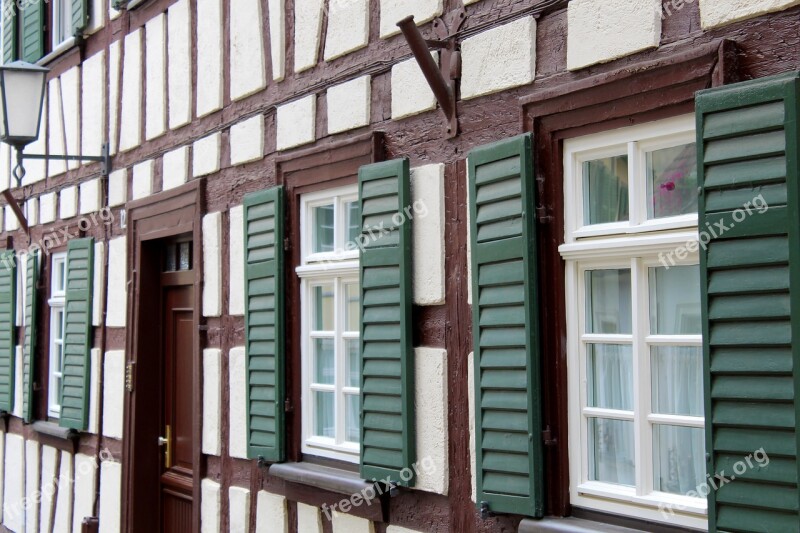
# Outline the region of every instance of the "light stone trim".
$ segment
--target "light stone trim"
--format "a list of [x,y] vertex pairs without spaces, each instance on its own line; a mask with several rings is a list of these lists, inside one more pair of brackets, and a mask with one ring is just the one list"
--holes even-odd
[[202,220],[203,242],[204,279],[202,299],[203,303],[203,317],[216,317],[221,316],[222,310],[221,302],[222,298],[222,274],[221,270],[222,250],[222,237],[221,233],[222,217],[220,212],[205,215]]

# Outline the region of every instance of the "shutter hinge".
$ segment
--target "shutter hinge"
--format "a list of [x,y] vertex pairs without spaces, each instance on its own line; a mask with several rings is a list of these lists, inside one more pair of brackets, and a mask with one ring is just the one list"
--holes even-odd
[[543,442],[545,446],[555,446],[557,443],[557,439],[553,438],[551,429],[549,424],[542,433]]
[[496,515],[491,511],[489,503],[485,501],[480,502],[479,515],[482,520],[486,520]]
[[536,218],[539,223],[544,224],[551,222],[553,218],[552,216],[547,214],[547,209],[545,206],[535,207]]
[[290,249],[290,239],[288,238],[284,238],[283,245],[284,251],[289,251]]
[[130,362],[126,365],[125,378],[125,387],[128,392],[133,392],[134,388],[134,371],[133,373],[135,362]]
[[286,399],[284,403],[284,411],[287,413],[293,412],[293,407],[289,399]]

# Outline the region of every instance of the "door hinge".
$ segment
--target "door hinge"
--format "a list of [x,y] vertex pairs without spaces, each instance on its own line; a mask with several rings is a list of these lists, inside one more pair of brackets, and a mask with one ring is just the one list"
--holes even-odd
[[555,446],[557,443],[557,439],[552,437],[552,432],[550,426],[547,426],[542,433],[543,441],[545,446]]
[[284,251],[289,251],[290,249],[290,239],[288,238],[284,238],[283,245]]
[[543,224],[548,223],[554,218],[547,214],[547,207],[541,206],[535,209],[537,221]]
[[133,392],[134,388],[134,368],[135,362],[130,362],[126,365],[125,378],[125,387],[128,392]]
[[289,399],[286,399],[284,403],[284,411],[287,413],[293,412],[293,407]]

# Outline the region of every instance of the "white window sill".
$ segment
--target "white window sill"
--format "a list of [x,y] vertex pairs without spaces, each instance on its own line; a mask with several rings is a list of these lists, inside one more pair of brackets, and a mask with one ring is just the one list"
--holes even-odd
[[75,37],[71,37],[64,41],[60,44],[48,54],[43,57],[37,61],[37,65],[45,65],[51,62],[57,58],[63,55],[70,50],[76,45],[76,41]]
[[310,437],[305,440],[302,447],[302,453],[328,458],[356,464],[360,462],[360,445],[352,443],[343,443],[337,445],[333,439],[322,437]]

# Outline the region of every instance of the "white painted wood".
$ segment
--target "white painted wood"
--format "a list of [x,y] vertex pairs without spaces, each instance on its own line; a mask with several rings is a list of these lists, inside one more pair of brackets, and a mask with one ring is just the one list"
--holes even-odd
[[321,520],[320,509],[303,503],[297,503],[297,512],[298,532],[301,531],[305,533],[322,533],[322,524]]
[[25,491],[25,442],[22,436],[7,432],[5,446],[4,490],[3,523],[10,530],[21,533],[25,530],[25,509],[24,505]]
[[123,205],[127,202],[128,190],[128,172],[127,168],[121,168],[110,173],[109,180],[109,199],[108,203],[110,207],[115,207]]
[[101,365],[100,349],[94,348],[90,350],[90,368],[89,391],[89,408],[87,429],[87,433],[94,434],[99,434],[99,418],[101,395],[100,385]]
[[285,41],[285,4],[284,0],[268,0],[268,5],[269,25],[271,48],[272,70],[272,75],[274,80],[279,81],[283,80],[285,76]]
[[231,207],[229,214],[229,304],[228,314],[232,316],[243,316],[245,312],[245,276],[244,263],[245,259],[244,244],[244,234],[243,205]]
[[232,126],[230,132],[230,156],[232,165],[238,165],[263,159],[264,155],[264,116],[259,114],[254,117],[238,123]]
[[164,154],[162,162],[162,191],[171,190],[184,184],[188,181],[189,161],[189,146],[183,146]]
[[189,0],[179,0],[168,8],[167,24],[168,28],[168,119],[170,129],[175,129],[187,124],[192,120],[192,98],[191,23],[190,4]]
[[264,42],[262,31],[264,26],[261,0],[239,0],[230,4],[230,89],[231,99],[235,101],[258,92],[266,87],[266,72]]
[[45,224],[53,222],[56,218],[56,212],[57,204],[56,193],[50,192],[52,193],[46,193],[40,196],[39,201],[39,220],[41,224]]
[[4,213],[5,231],[16,231],[19,227],[18,221],[10,206],[3,206]]
[[128,34],[124,39],[124,51],[122,63],[122,92],[120,122],[119,127],[119,151],[124,152],[139,146],[141,142],[142,78],[141,62],[142,52],[142,29],[140,28]]
[[282,150],[314,142],[316,135],[316,95],[310,95],[298,100],[277,107],[277,149]]
[[442,349],[422,347],[418,347],[414,349],[415,371],[415,393],[416,441],[418,472],[415,484],[415,489],[444,495],[448,493],[449,470],[448,453],[448,436],[447,351]]
[[316,66],[321,32],[322,13],[324,4],[322,0],[295,0],[294,5],[295,26],[294,43],[294,72],[301,72]]
[[166,131],[166,19],[165,14],[161,13],[149,20],[145,25],[145,59],[146,65],[145,118],[145,139],[150,140],[160,136]]
[[[391,80],[392,119],[396,120],[436,109],[437,103],[434,95],[415,59],[414,58],[397,63],[392,67]],[[438,65],[438,53],[432,52],[434,59]]]
[[125,379],[125,351],[108,351],[104,358],[102,431],[104,436],[117,439],[121,439],[123,435]]
[[328,134],[335,134],[369,125],[370,121],[371,97],[371,76],[363,76],[332,87],[327,92],[327,108]]
[[221,521],[220,486],[219,484],[209,479],[203,479],[201,483],[201,533],[219,533]]
[[256,533],[288,533],[288,514],[286,500],[284,496],[262,490],[258,492],[257,499]]
[[102,146],[105,141],[105,121],[107,88],[106,77],[106,60],[105,51],[102,50],[84,61],[82,74],[81,123],[80,127],[82,154],[95,156],[102,154]]
[[24,202],[23,211],[27,220],[29,227],[37,226],[39,222],[39,209],[38,211],[39,203],[38,198],[32,198]]
[[221,350],[213,348],[203,350],[203,407],[202,430],[202,450],[203,454],[219,456],[221,451]]
[[56,501],[56,506],[55,517],[53,523],[53,533],[70,533],[72,529],[73,482],[73,455],[63,450],[60,454],[60,465]]
[[410,15],[414,15],[416,24],[419,25],[426,23],[441,15],[443,11],[443,0],[408,0],[401,2],[394,0],[380,0],[380,34],[381,38],[386,38],[396,34],[401,33],[396,23]]
[[445,302],[445,256],[444,229],[445,217],[444,194],[444,164],[435,164],[411,169],[412,218],[405,223],[412,223],[413,261],[413,296],[415,305],[439,305]]
[[101,209],[102,191],[102,184],[100,178],[97,178],[84,182],[79,185],[79,213],[83,215],[97,212]]
[[131,200],[135,200],[144,198],[152,194],[153,188],[154,160],[151,159],[137,164],[133,168],[132,191]]
[[121,488],[122,464],[114,461],[102,461],[100,468],[100,491],[99,514],[99,530],[103,533],[119,533],[121,522]]
[[39,505],[38,505],[40,490],[40,469],[39,442],[31,440],[25,440],[25,497],[26,495],[25,529],[26,533],[38,533],[39,525]]
[[368,44],[369,32],[369,19],[368,0],[329,0],[327,33],[325,43],[324,60],[330,61],[364,47]]
[[58,475],[57,464],[59,453],[57,449],[50,446],[44,445],[41,452],[41,495],[40,524],[39,533],[49,533],[52,526],[51,516],[54,509],[57,486],[56,480]]
[[229,355],[229,401],[228,406],[230,431],[229,446],[229,455],[236,458],[247,459],[247,422],[246,415],[247,411],[246,398],[247,377],[246,366],[246,356],[244,347],[231,348]]
[[59,194],[59,218],[63,220],[75,217],[77,213],[77,209],[78,195],[77,186],[70,186],[61,190]]
[[250,490],[240,487],[229,487],[229,533],[249,533]]
[[127,244],[126,237],[122,236],[108,241],[109,251],[108,284],[107,290],[106,323],[107,327],[125,327],[127,312]]
[[94,516],[94,502],[96,495],[96,470],[98,467],[95,457],[79,453],[75,457],[74,503],[73,508],[73,524],[72,528],[73,532],[79,532],[84,518]]
[[113,41],[109,46],[109,84],[108,88],[109,102],[108,136],[110,152],[111,155],[116,154],[118,149],[118,122],[120,83],[121,40]]
[[194,143],[192,148],[193,158],[193,176],[198,177],[215,173],[220,169],[220,157],[221,137],[221,133],[215,133],[199,140]]
[[223,48],[222,31],[222,0],[197,0],[197,42],[204,45],[197,47],[197,81],[196,85],[197,95],[196,113],[199,118],[222,108],[223,86],[222,52]]
[[204,281],[203,286],[203,315],[207,317],[216,317],[221,315],[222,311],[221,301],[222,297],[222,280],[221,263],[222,257],[221,236],[221,212],[205,215],[202,222],[203,240]]

